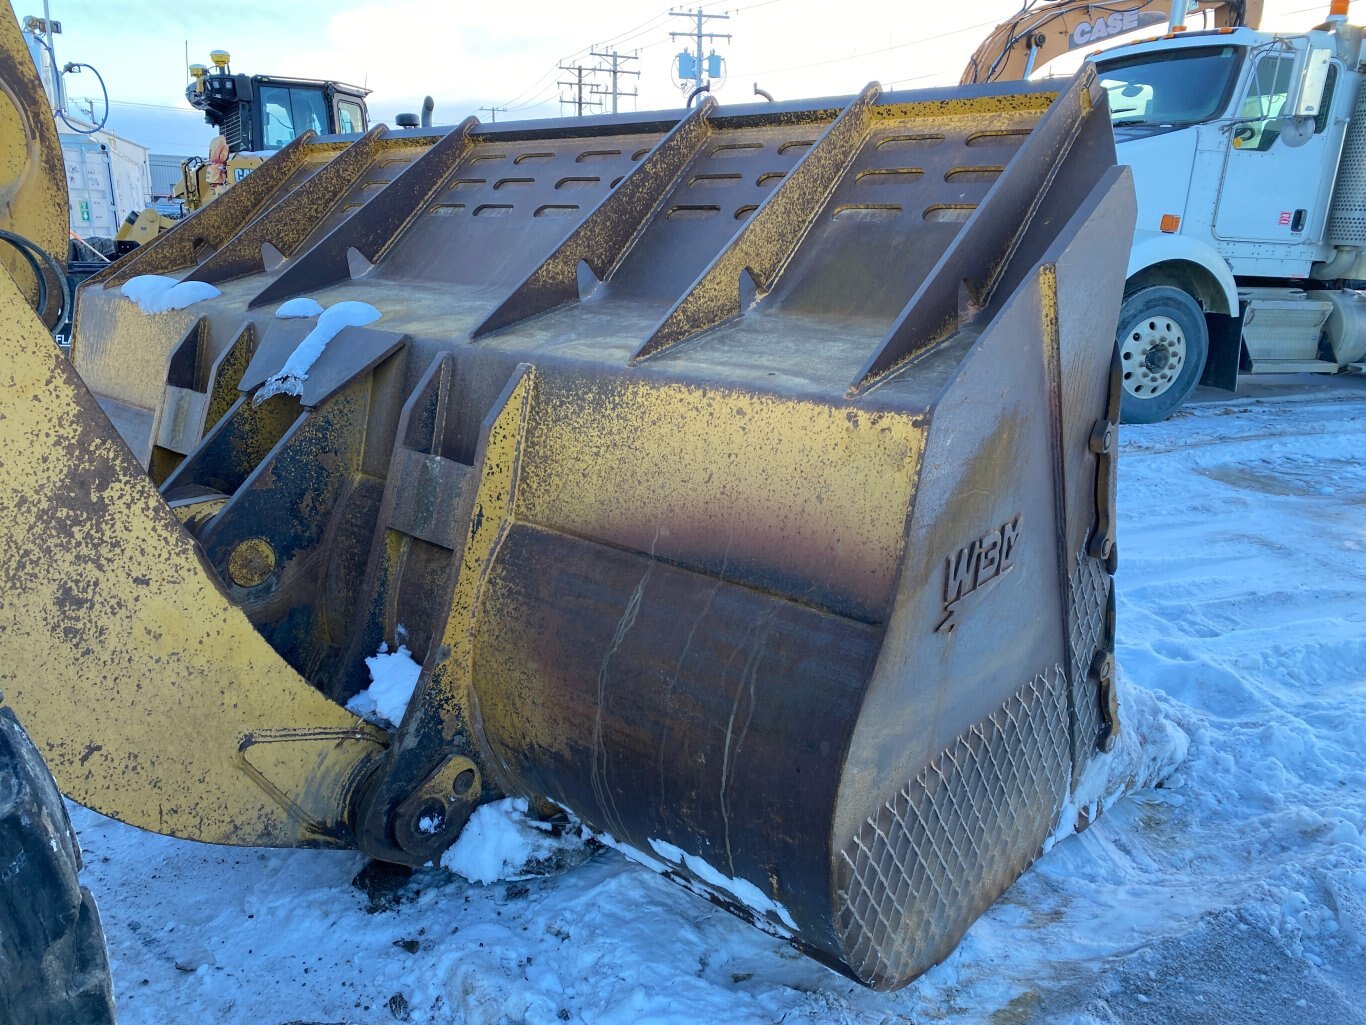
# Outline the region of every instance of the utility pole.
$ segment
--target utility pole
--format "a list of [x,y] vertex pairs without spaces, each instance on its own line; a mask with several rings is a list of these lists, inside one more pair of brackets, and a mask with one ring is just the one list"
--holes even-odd
[[604,70],[610,75],[611,83],[609,90],[594,86],[592,92],[596,95],[611,95],[611,113],[618,114],[618,98],[627,96],[634,97],[638,95],[638,89],[627,93],[618,87],[618,77],[622,75],[633,75],[639,77],[640,71],[623,70],[621,65],[628,61],[638,60],[638,55],[620,55],[615,50],[608,54],[590,50],[591,56],[607,61],[608,65]]
[[704,13],[700,7],[694,11],[670,11],[671,16],[696,18],[696,26],[693,32],[670,32],[671,39],[680,37],[694,40],[695,45],[694,56],[694,73],[692,77],[696,89],[703,85],[703,57],[702,48],[704,39],[725,39],[728,43],[731,39],[730,34],[704,33],[704,22],[708,19],[729,19],[729,14]]
[[488,112],[490,116],[490,123],[496,123],[496,114],[500,112],[507,112],[507,108],[491,107],[481,107],[477,109],[482,112]]
[[558,85],[575,90],[569,99],[561,97],[560,102],[562,107],[567,103],[575,107],[575,116],[583,116],[585,108],[603,106],[600,101],[585,98],[585,86],[592,92],[592,84],[587,77],[596,73],[600,69],[579,65],[566,65],[561,64],[558,69],[575,75],[572,81],[559,80]]

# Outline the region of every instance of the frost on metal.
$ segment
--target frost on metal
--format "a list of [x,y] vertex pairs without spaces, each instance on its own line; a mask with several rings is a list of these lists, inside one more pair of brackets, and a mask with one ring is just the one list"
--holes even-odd
[[712,866],[699,856],[689,854],[674,845],[658,839],[650,839],[650,844],[655,852],[673,865],[685,868],[701,883],[748,908],[765,927],[775,932],[777,923],[794,933],[797,929],[796,923],[783,905],[765,894],[754,884],[744,879],[727,876]]

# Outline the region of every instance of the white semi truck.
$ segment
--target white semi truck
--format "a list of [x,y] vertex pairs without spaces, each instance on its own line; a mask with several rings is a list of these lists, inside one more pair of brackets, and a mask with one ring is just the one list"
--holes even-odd
[[1327,22],[1303,34],[1274,34],[1243,28],[1172,32],[1155,39],[1112,49],[1092,57],[1108,95],[1119,157],[1133,169],[1138,199],[1138,221],[1117,340],[1123,379],[1123,420],[1150,423],[1172,415],[1199,382],[1232,390],[1239,373],[1336,372],[1366,367],[1366,268],[1366,92],[1363,88],[1363,29],[1346,23],[1346,3],[1335,2]]

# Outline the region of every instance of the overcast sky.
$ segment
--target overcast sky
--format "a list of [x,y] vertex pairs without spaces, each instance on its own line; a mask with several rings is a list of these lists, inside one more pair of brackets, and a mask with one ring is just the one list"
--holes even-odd
[[[234,72],[343,80],[370,87],[371,121],[392,123],[397,111],[417,111],[425,93],[435,97],[437,123],[454,123],[471,114],[490,120],[486,107],[504,107],[495,120],[557,116],[561,112],[558,64],[598,64],[590,49],[638,57],[622,65],[640,76],[621,79],[621,88],[640,96],[621,100],[624,110],[681,107],[685,95],[673,75],[674,56],[688,43],[669,34],[696,28],[696,17],[671,16],[669,8],[622,0],[600,0],[590,6],[532,0],[509,3],[458,3],[451,0],[392,0],[386,4],[340,0],[235,0],[230,4],[173,4],[160,0],[50,0],[51,15],[64,26],[55,41],[58,60],[92,63],[104,78],[112,103],[109,127],[157,152],[187,155],[206,151],[211,131],[183,99],[186,60],[207,64],[210,49],[229,50]],[[1019,9],[1021,0],[859,2],[839,4],[824,0],[728,0],[701,4],[705,13],[730,15],[705,21],[705,31],[732,36],[705,43],[726,59],[726,76],[713,89],[720,103],[750,102],[756,83],[779,99],[849,94],[875,79],[888,88],[954,85],[972,52],[995,24]],[[1263,27],[1301,29],[1319,20],[1329,4],[1294,0],[1267,0]],[[72,97],[101,96],[95,77],[85,70],[66,79]],[[42,0],[11,0],[17,15],[42,15]]]

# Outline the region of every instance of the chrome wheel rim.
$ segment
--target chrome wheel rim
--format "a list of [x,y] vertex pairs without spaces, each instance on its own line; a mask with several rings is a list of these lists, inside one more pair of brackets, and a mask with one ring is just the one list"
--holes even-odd
[[1149,400],[1161,396],[1173,386],[1184,368],[1187,356],[1186,339],[1178,322],[1168,316],[1156,315],[1134,319],[1118,337],[1120,352],[1122,381],[1126,392],[1140,399]]

